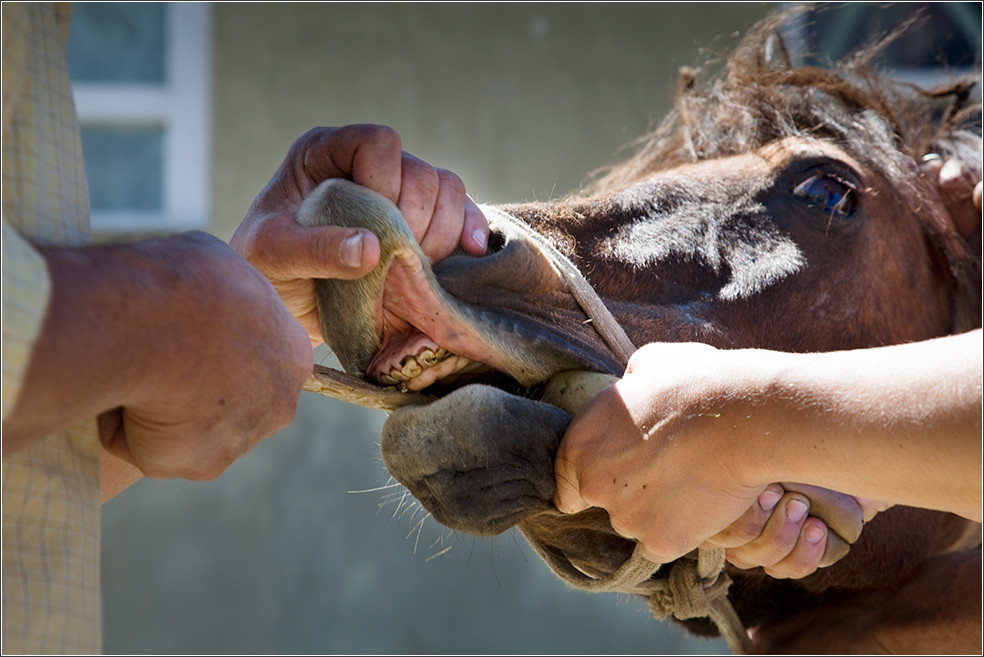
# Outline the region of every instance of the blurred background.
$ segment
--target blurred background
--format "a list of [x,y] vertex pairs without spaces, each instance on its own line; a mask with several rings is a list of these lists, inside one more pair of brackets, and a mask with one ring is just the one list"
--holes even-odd
[[[593,170],[613,162],[670,108],[679,66],[697,63],[704,53],[725,52],[739,33],[782,4],[768,3],[241,3],[175,3],[77,3],[68,50],[90,184],[95,238],[103,241],[201,228],[227,240],[296,137],[313,127],[369,122],[390,125],[402,134],[405,150],[460,175],[474,199],[488,203],[542,200],[574,191]],[[124,654],[346,653],[353,654],[728,653],[723,641],[692,638],[672,623],[654,621],[639,599],[567,590],[514,531],[482,540],[442,529],[392,486],[377,451],[383,415],[304,393],[292,425],[266,441],[213,482],[142,481],[103,508],[103,578],[106,652]],[[928,24],[895,54],[899,75],[925,83],[981,63],[981,3],[927,4]],[[919,6],[858,3],[839,7],[789,29],[794,47],[837,55],[875,31],[891,28]],[[319,350],[317,360],[332,365],[332,354]]]

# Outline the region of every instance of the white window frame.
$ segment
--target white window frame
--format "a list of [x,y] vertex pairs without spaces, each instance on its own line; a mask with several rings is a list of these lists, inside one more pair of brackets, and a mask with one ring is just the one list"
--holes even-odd
[[212,15],[210,3],[169,3],[165,4],[165,81],[163,85],[73,83],[73,92],[80,124],[112,123],[159,124],[164,125],[162,198],[163,210],[154,212],[130,210],[92,211],[90,224],[93,232],[174,231],[208,227],[210,211],[211,124],[211,36]]

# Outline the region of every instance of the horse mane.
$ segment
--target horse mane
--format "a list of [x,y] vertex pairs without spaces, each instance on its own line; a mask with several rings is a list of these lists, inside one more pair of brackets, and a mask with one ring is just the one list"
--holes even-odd
[[[832,141],[847,151],[869,171],[879,173],[917,207],[933,205],[926,186],[918,183],[917,163],[933,152],[945,160],[955,158],[982,179],[981,100],[972,94],[980,79],[973,77],[956,78],[931,90],[896,80],[878,66],[879,56],[891,42],[913,29],[921,20],[918,14],[888,34],[877,36],[872,42],[823,67],[816,57],[804,56],[795,64],[787,48],[782,29],[810,9],[806,4],[767,17],[751,29],[724,60],[708,60],[703,66],[719,72],[704,80],[701,68],[681,68],[678,92],[672,109],[656,128],[634,144],[635,153],[618,164],[599,171],[582,192],[589,195],[610,192],[664,170],[694,162],[749,152],[777,140],[795,136]],[[981,326],[981,257],[980,230],[966,242],[931,212],[921,213],[932,256],[954,295],[954,332]]]

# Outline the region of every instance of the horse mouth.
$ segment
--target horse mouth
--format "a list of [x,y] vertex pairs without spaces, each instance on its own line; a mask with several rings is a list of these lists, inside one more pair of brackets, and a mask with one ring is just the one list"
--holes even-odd
[[[385,299],[383,305],[383,334],[380,340],[381,347],[369,362],[364,375],[382,385],[393,386],[404,392],[412,391],[417,392],[433,387],[438,388],[464,383],[481,375],[487,375],[495,370],[485,362],[462,355],[442,346],[427,334],[415,327],[413,323],[387,310]],[[391,273],[387,278],[387,289],[397,275]],[[391,295],[384,292],[384,299]],[[395,331],[393,325],[400,326]]]
[[[567,371],[621,373],[621,364],[592,326],[585,326],[585,314],[555,270],[512,217],[492,229],[489,252],[483,258],[455,254],[431,267],[397,208],[384,198],[343,180],[325,182],[306,199],[296,218],[306,225],[334,224],[372,229],[380,241],[380,264],[359,280],[318,280],[315,284],[323,335],[345,372],[315,368],[312,390],[344,401],[389,412],[379,444],[387,469],[445,526],[480,535],[499,533],[532,514],[553,511],[553,460],[556,447],[573,414],[565,405],[547,398],[555,379]],[[531,292],[531,280],[539,285]]]
[[[402,391],[438,396],[468,383],[481,382],[524,396],[559,372],[570,370],[621,372],[620,364],[590,326],[584,327],[585,314],[566,288],[542,253],[530,246],[528,237],[513,221],[491,222],[490,250],[481,258],[455,253],[432,267],[397,208],[383,197],[351,183],[338,179],[325,182],[307,198],[296,219],[308,225],[329,224],[369,228],[380,240],[380,262],[374,270],[359,280],[317,280],[315,285],[324,341],[336,355],[345,372]],[[530,294],[531,281],[539,285],[538,293]]]
[[[428,340],[432,346],[424,346],[414,355],[407,354],[395,362],[389,365],[387,373],[370,375],[382,385],[394,385],[402,392],[415,391],[429,391],[437,397],[443,396],[451,389],[479,380],[490,382],[504,379],[513,380],[502,375],[486,364],[454,354]],[[378,367],[386,368],[381,362]]]
[[[385,386],[394,386],[402,392],[424,392],[434,398],[442,397],[452,390],[471,383],[482,382],[506,390],[520,392],[525,387],[507,372],[509,364],[489,343],[496,341],[496,337],[484,331],[481,322],[489,318],[490,312],[475,312],[456,303],[429,279],[417,260],[399,256],[394,258],[385,275],[375,324],[379,335],[379,348],[364,368],[364,376]],[[513,333],[525,333],[533,330],[516,322]],[[528,386],[539,382],[526,380]]]

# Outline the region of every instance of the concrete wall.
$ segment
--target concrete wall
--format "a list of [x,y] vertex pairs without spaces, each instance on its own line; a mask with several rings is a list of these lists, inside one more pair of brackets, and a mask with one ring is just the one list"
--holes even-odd
[[[376,444],[383,416],[304,393],[294,424],[265,442],[216,481],[205,483],[143,481],[106,506],[104,516],[105,649],[118,653],[725,653],[724,642],[692,639],[673,624],[655,622],[638,599],[566,590],[514,531],[486,540],[445,531],[411,504],[400,506],[401,491],[388,485]],[[591,170],[617,159],[619,148],[641,134],[668,108],[678,66],[695,62],[699,45],[720,46],[774,6],[756,3],[656,4],[222,4],[214,6],[214,233],[227,239],[294,139],[312,126],[372,122],[395,126],[403,136],[405,149],[436,165],[456,171],[480,203],[542,199],[573,190]]]
[[695,62],[699,46],[720,46],[733,31],[748,27],[771,6],[757,3],[653,4],[640,3],[536,4],[459,3],[437,4],[317,4],[262,3],[215,5],[214,200],[217,232],[230,235],[258,190],[269,178],[293,140],[311,127],[365,122],[391,125],[403,135],[405,151],[460,175],[474,199],[501,202],[541,199],[572,190],[594,169],[616,160],[620,148],[640,135],[668,109],[679,66]]

